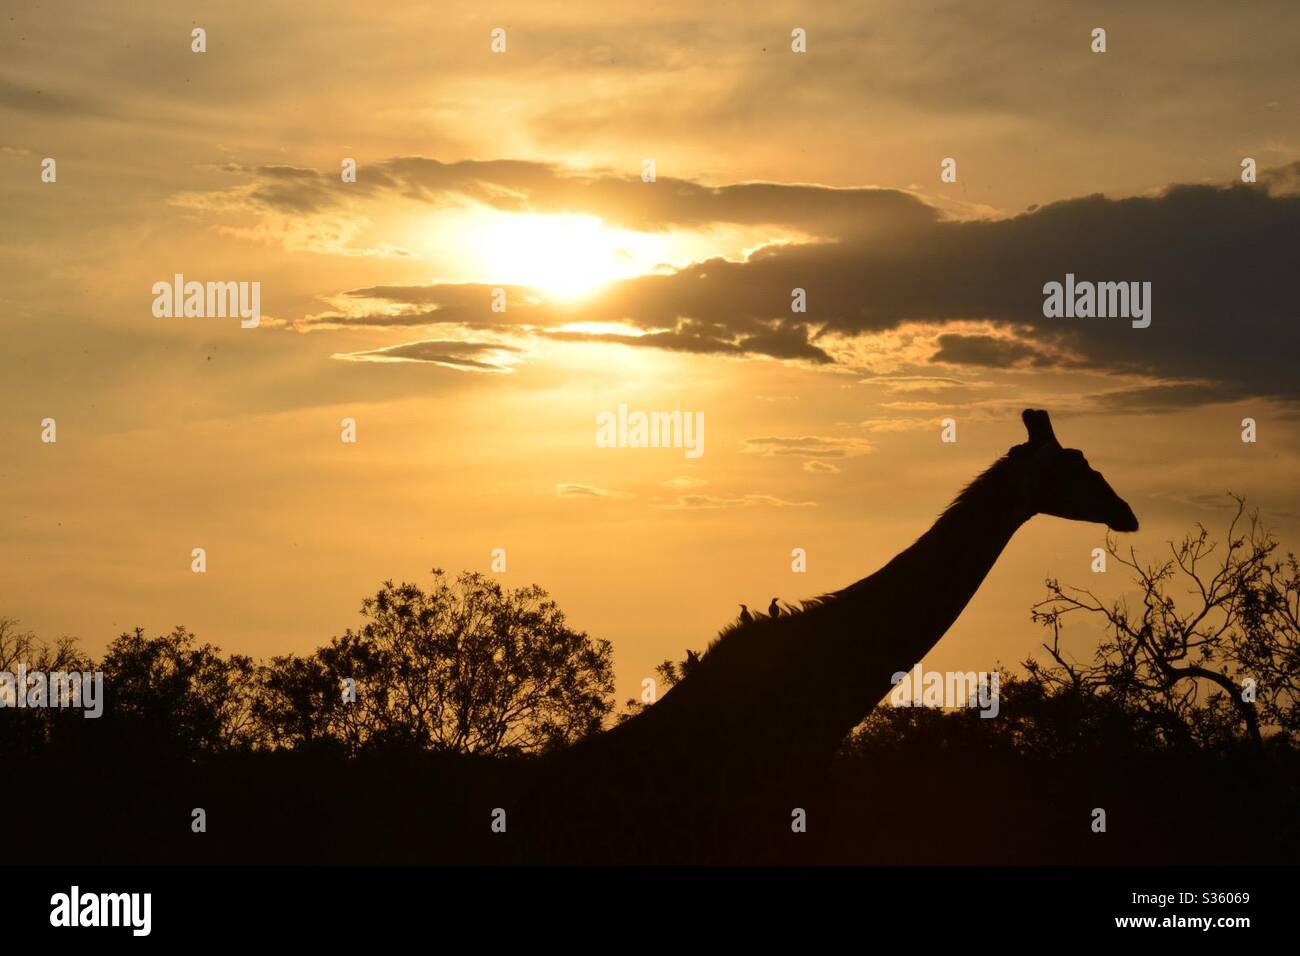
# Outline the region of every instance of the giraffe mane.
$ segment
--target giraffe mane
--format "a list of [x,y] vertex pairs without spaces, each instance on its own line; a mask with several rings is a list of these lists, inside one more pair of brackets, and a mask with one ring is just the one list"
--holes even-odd
[[[967,484],[941,513],[936,524],[950,518],[955,511],[985,491],[990,484],[1001,478],[1006,468],[1019,459],[1029,446],[1023,444],[1014,446],[1005,454]],[[735,633],[769,626],[774,619],[755,611],[753,619],[747,623],[735,621],[722,628],[701,654],[701,659],[714,650],[721,642]],[[799,601],[797,608],[790,609],[780,620],[792,620],[802,615],[838,601],[843,594],[842,590],[826,593]]]
[[1013,447],[1005,454],[967,484],[941,513],[937,521],[950,518],[953,512],[979,495],[997,480],[1001,479],[1006,469],[1013,463],[1018,461],[1027,449],[1028,445],[1018,445]]
[[755,613],[754,619],[747,623],[734,621],[721,629],[701,654],[701,658],[708,654],[725,639],[738,632],[754,630],[768,626],[775,620],[783,622],[794,619],[806,613],[837,600],[839,596],[838,592],[828,592],[815,597],[798,601],[797,606],[787,603],[785,613],[778,619],[774,619],[764,614]]

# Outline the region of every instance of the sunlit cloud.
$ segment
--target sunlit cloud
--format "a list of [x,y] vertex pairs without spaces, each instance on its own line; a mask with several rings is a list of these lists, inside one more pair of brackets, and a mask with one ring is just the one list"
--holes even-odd
[[575,483],[563,483],[556,486],[556,496],[564,498],[596,498],[625,499],[633,497],[632,493],[621,491],[611,490],[590,485]]
[[752,437],[744,439],[743,452],[771,457],[846,458],[869,454],[873,449],[871,442],[865,439],[856,437],[835,437],[813,436],[781,437],[770,436],[766,437]]
[[804,471],[816,474],[837,474],[842,471],[837,465],[817,459],[805,461],[802,467]]
[[332,359],[355,362],[428,363],[462,371],[508,373],[519,360],[519,349],[497,343],[444,340],[424,340],[359,352],[333,354]]
[[726,497],[694,494],[679,496],[670,502],[657,504],[656,507],[669,510],[716,510],[736,508],[766,507],[779,508],[813,508],[818,505],[814,501],[791,501],[776,496],[763,494],[751,494],[734,497]]

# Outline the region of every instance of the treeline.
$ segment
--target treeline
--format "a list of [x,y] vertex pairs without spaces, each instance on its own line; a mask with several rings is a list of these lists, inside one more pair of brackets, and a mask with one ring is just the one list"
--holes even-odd
[[[0,620],[0,671],[104,671],[103,717],[88,721],[77,708],[0,709],[0,746],[8,752],[46,753],[88,742],[192,760],[205,755],[287,750],[341,755],[399,751],[501,756],[544,754],[563,748],[646,706],[632,700],[615,716],[611,644],[570,628],[558,606],[537,586],[509,590],[477,571],[449,578],[434,568],[430,588],[389,581],[361,604],[363,623],[307,656],[287,655],[259,661],[201,642],[183,626],[154,637],[137,628],[114,639],[99,662],[91,661],[71,640],[44,643],[9,620]],[[1019,673],[1001,673],[999,715],[987,720],[978,713],[878,706],[846,744],[845,753],[862,755],[961,747],[1054,758],[1089,752],[1290,751],[1300,733],[1300,575],[1294,555],[1280,553],[1276,540],[1239,501],[1222,546],[1201,527],[1171,547],[1169,558],[1147,566],[1110,548],[1111,559],[1130,572],[1141,602],[1103,602],[1090,592],[1048,580],[1048,595],[1032,611],[1049,636],[1046,661],[1026,660]],[[1103,632],[1090,659],[1078,661],[1062,650],[1062,630],[1079,618]],[[682,662],[666,661],[657,669],[661,690],[688,676],[699,657],[690,651]]]
[[[362,623],[310,654],[258,659],[224,652],[181,627],[157,636],[138,628],[120,635],[93,661],[72,640],[44,641],[0,620],[0,671],[103,671],[103,716],[88,720],[79,708],[0,708],[0,755],[32,785],[4,788],[0,813],[17,822],[14,851],[36,858],[107,862],[666,862],[1005,863],[1295,862],[1300,859],[1300,630],[1297,561],[1240,511],[1219,549],[1198,529],[1152,566],[1110,552],[1137,587],[1137,598],[1108,602],[1052,581],[1034,612],[1047,636],[1042,657],[1001,673],[997,710],[877,706],[844,744],[828,774],[775,766],[761,779],[737,782],[716,768],[679,765],[670,753],[591,761],[571,745],[650,705],[632,701],[615,713],[610,643],[573,630],[541,588],[504,589],[485,575],[434,572],[431,587],[388,582],[362,604]],[[658,667],[659,691],[689,677],[699,654]],[[1063,634],[1077,621],[1093,625],[1071,633],[1085,658],[1068,654]],[[508,813],[510,838],[490,827],[498,810]],[[806,814],[807,831],[791,830],[792,807]],[[1096,829],[1098,809],[1106,814],[1106,838]],[[193,829],[200,808],[209,829]]]
[[430,589],[389,581],[362,605],[363,623],[307,656],[287,655],[260,661],[201,642],[183,626],[154,637],[137,628],[112,640],[100,662],[91,661],[69,640],[47,645],[9,620],[0,620],[0,671],[101,670],[104,674],[104,716],[90,721],[76,708],[11,709],[0,722],[0,747],[37,753],[81,744],[88,738],[175,757],[283,749],[333,751],[341,754],[406,749],[496,755],[539,753],[562,747],[600,729],[613,709],[612,647],[568,627],[563,614],[538,586],[507,590],[480,573],[463,573],[453,583],[437,568]]

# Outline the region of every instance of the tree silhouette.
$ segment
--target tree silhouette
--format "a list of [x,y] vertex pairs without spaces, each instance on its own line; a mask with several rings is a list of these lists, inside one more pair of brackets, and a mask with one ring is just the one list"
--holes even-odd
[[38,670],[47,672],[61,670],[80,670],[89,665],[89,660],[77,650],[75,638],[65,637],[52,644],[44,642],[31,632],[20,630],[18,621],[11,618],[0,618],[0,671],[13,673],[21,663],[31,670]]
[[264,743],[273,749],[305,749],[324,748],[342,743],[349,751],[359,745],[359,736],[349,733],[337,703],[341,702],[340,683],[319,651],[308,657],[291,655],[274,657],[262,668],[260,692],[253,703],[253,713],[261,729]]
[[[75,639],[66,636],[52,644],[43,641],[30,631],[20,630],[18,620],[0,617],[0,672],[15,674],[22,664],[30,671],[85,671],[93,668],[89,659],[76,648]],[[50,708],[17,708],[4,710],[4,719],[0,721],[0,753],[31,752],[46,745],[61,731],[76,728],[71,718],[81,719],[79,711]],[[11,699],[4,702],[12,707],[16,700]]]
[[[366,622],[358,631],[349,630],[310,658],[277,658],[270,666],[258,712],[279,744],[291,746],[324,739],[342,743],[350,753],[361,748],[401,747],[491,755],[548,751],[599,730],[612,705],[612,645],[568,628],[563,613],[539,586],[508,591],[480,572],[463,573],[451,584],[441,569],[433,569],[434,584],[427,592],[415,584],[387,582],[361,605]],[[355,702],[344,697],[348,680],[355,689]]]
[[144,746],[188,756],[252,748],[261,742],[261,731],[255,718],[254,707],[259,685],[258,667],[250,657],[239,655],[223,656],[219,648],[209,644],[197,645],[195,637],[185,627],[177,627],[169,634],[149,638],[141,627],[122,634],[109,645],[100,668],[105,672],[106,709],[119,733],[127,734]]
[[[1202,525],[1170,548],[1170,559],[1143,567],[1132,550],[1122,557],[1108,535],[1107,550],[1114,559],[1131,570],[1142,597],[1140,610],[1121,600],[1106,605],[1088,590],[1063,586],[1052,578],[1047,582],[1048,597],[1034,607],[1034,618],[1052,631],[1052,643],[1044,645],[1056,664],[1048,666],[1026,661],[1031,677],[1044,685],[1090,695],[1103,695],[1172,743],[1188,745],[1227,744],[1243,736],[1258,746],[1263,742],[1263,727],[1289,735],[1300,729],[1297,699],[1300,688],[1300,576],[1294,554],[1279,557],[1276,537],[1260,523],[1258,511],[1246,512],[1244,499],[1232,495],[1237,504],[1222,550]],[[1107,633],[1090,664],[1069,662],[1059,643],[1064,619],[1080,612],[1103,617]],[[1170,594],[1179,585],[1186,596],[1180,603]]]

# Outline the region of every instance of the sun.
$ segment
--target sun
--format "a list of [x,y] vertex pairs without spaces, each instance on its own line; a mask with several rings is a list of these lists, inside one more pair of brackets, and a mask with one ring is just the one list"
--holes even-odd
[[481,224],[466,231],[466,252],[478,262],[476,270],[484,281],[530,287],[552,298],[573,299],[594,293],[609,282],[646,273],[664,261],[667,243],[662,237],[609,227],[597,216],[574,214],[522,214],[494,213]]

